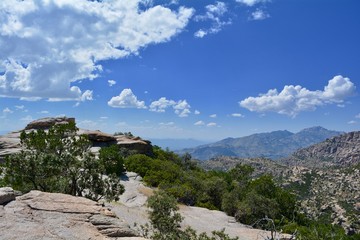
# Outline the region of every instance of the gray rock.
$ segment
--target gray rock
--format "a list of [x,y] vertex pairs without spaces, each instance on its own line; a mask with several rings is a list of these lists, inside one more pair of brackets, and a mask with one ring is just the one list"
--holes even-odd
[[15,194],[13,189],[9,187],[2,187],[4,188],[0,188],[0,205],[2,205],[6,204],[11,201],[15,200]]
[[130,228],[128,224],[121,220],[115,217],[110,217],[103,215],[94,215],[90,218],[90,222],[103,234],[110,237],[130,237],[137,236],[136,232]]
[[48,129],[54,125],[59,124],[73,123],[75,122],[75,118],[59,117],[54,118],[48,117],[50,118],[43,118],[36,120],[33,121],[26,125],[25,130],[36,129],[44,129],[42,130]]
[[95,202],[84,198],[71,196],[70,195],[55,193],[46,193],[38,191],[33,191],[16,198],[16,200],[10,202],[4,206],[0,206],[0,239],[23,239],[27,240],[34,239],[53,239],[82,240],[102,240],[125,236],[136,236],[135,232],[131,230],[125,222],[115,217],[114,213],[110,214],[108,209],[105,209]]

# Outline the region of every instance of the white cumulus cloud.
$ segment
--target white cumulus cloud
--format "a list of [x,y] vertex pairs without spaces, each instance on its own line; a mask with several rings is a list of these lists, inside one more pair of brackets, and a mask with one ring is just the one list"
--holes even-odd
[[212,118],[216,118],[217,116],[217,114],[213,114],[208,117]]
[[356,115],[355,118],[356,118],[360,119],[360,113]]
[[251,13],[250,21],[251,20],[263,20],[268,18],[271,16],[268,13],[263,10],[259,9],[257,9],[257,10]]
[[165,97],[161,97],[159,100],[155,101],[153,101],[150,105],[149,109],[150,111],[159,112],[165,112],[165,110],[169,107],[171,107],[175,105],[176,103],[175,101],[166,99]]
[[137,108],[142,109],[146,108],[145,103],[144,101],[139,101],[135,95],[133,93],[131,89],[124,89],[119,95],[119,96],[112,97],[108,103],[109,106],[116,108]]
[[159,98],[161,99],[152,102],[149,107],[149,110],[155,112],[165,112],[167,108],[173,108],[174,112],[180,117],[186,117],[191,113],[190,109],[191,107],[187,102],[186,100],[178,100],[180,101],[169,100],[164,97]]
[[233,117],[237,117],[241,118],[245,116],[240,113],[234,113],[230,115]]
[[222,30],[223,27],[232,23],[230,19],[223,20],[224,16],[228,11],[227,5],[223,2],[218,2],[215,3],[217,4],[210,4],[205,7],[206,11],[204,15],[199,15],[195,16],[195,21],[207,21],[211,22],[209,27],[204,29],[200,29],[194,33],[194,36],[198,38],[202,38],[207,35],[209,34],[213,34],[217,33]]
[[338,75],[329,80],[328,85],[324,87],[323,91],[319,90],[311,91],[301,86],[286,85],[280,93],[275,89],[270,89],[266,94],[261,94],[257,97],[249,97],[239,102],[240,106],[246,108],[251,111],[260,112],[274,112],[294,117],[301,112],[306,111],[314,111],[317,107],[329,104],[336,104],[343,103],[345,98],[352,96],[355,92],[356,87],[348,78]]
[[180,117],[189,117],[187,116],[191,113],[190,108],[192,107],[188,104],[186,100],[182,100],[178,101],[176,105],[173,106],[174,109],[176,114]]
[[236,2],[244,4],[251,7],[252,6],[257,5],[255,4],[268,2],[271,0],[235,0]]
[[108,80],[108,85],[111,87],[116,84],[116,81],[114,80]]
[[185,28],[193,14],[194,10],[189,8],[181,7],[174,11],[164,6],[143,5],[143,0],[121,0],[98,1],[79,0],[73,1],[65,0],[28,0],[24,1],[12,0],[0,1],[0,97],[14,97],[29,100],[38,100],[42,98],[60,100],[70,100],[89,99],[89,92],[78,89],[72,89],[82,80],[96,78],[103,69],[99,61],[122,58],[134,54],[138,54],[140,49],[150,44],[156,44],[168,41]]

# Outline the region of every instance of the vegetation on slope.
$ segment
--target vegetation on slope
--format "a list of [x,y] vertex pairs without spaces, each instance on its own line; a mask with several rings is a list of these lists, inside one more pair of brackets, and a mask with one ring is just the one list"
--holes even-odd
[[[96,200],[104,197],[110,200],[116,200],[123,190],[118,177],[124,170],[136,172],[141,175],[146,183],[153,187],[157,187],[183,204],[221,210],[234,217],[241,222],[259,228],[292,233],[297,232],[297,239],[359,239],[359,235],[346,236],[342,228],[328,223],[325,218],[320,221],[316,221],[309,219],[299,212],[299,205],[295,195],[277,185],[269,174],[253,177],[254,168],[240,163],[228,171],[206,171],[197,166],[189,154],[181,156],[154,146],[152,155],[132,154],[128,151],[124,151],[115,145],[101,150],[98,158],[88,151],[91,145],[85,136],[76,136],[77,127],[72,123],[64,125],[56,125],[47,131],[39,130],[21,134],[21,142],[24,147],[22,152],[8,156],[5,164],[1,166],[3,178],[0,184],[12,186],[16,189],[25,192],[34,189],[51,192],[61,192],[78,196],[84,196]],[[263,219],[271,219],[271,221],[259,221]]]
[[85,136],[76,136],[77,129],[74,122],[66,124],[55,125],[47,131],[42,130],[32,131],[27,134],[24,130],[21,134],[21,143],[25,149],[18,153],[7,156],[5,164],[0,167],[3,172],[3,185],[11,186],[15,189],[23,192],[27,192],[31,190],[39,190],[47,192],[57,192],[69,194],[76,196],[83,196],[94,200],[98,200],[103,197],[109,200],[117,200],[120,194],[123,193],[124,189],[119,180],[118,176],[123,170],[123,159],[113,147],[101,150],[99,161],[89,150],[91,144]]

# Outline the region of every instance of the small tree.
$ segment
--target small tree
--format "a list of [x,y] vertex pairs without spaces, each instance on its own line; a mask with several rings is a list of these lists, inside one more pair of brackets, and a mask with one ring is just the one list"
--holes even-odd
[[4,180],[5,184],[10,185],[16,189],[25,192],[32,190],[39,190],[49,192],[59,192],[69,194],[76,196],[85,196],[94,200],[98,200],[103,197],[109,200],[117,200],[119,195],[123,193],[124,189],[120,182],[119,178],[115,175],[106,176],[105,173],[106,166],[101,162],[95,159],[95,157],[89,150],[91,143],[85,135],[76,136],[77,129],[74,123],[70,123],[52,126],[48,131],[40,130],[34,131],[27,133],[23,131],[20,137],[22,145],[24,149],[19,153],[7,156],[4,168]]
[[175,199],[163,191],[160,191],[148,198],[147,205],[150,209],[149,214],[150,222],[154,229],[153,238],[154,239],[164,240],[169,239],[179,239],[181,234],[180,228],[180,224],[183,219],[177,211],[178,211],[177,203]]
[[101,163],[105,166],[105,170],[106,174],[114,174],[119,175],[125,171],[124,166],[124,160],[122,155],[118,146],[114,144],[114,145],[100,149],[99,156]]
[[[220,231],[213,231],[211,237],[204,233],[197,235],[195,230],[188,226],[185,230],[180,229],[180,224],[183,218],[178,211],[177,200],[163,191],[158,191],[152,196],[148,198],[147,204],[150,209],[149,214],[151,229],[148,225],[144,226],[141,226],[143,232],[145,236],[155,240],[238,240],[238,238],[231,238],[226,234],[224,229]],[[153,235],[149,236],[151,231]]]

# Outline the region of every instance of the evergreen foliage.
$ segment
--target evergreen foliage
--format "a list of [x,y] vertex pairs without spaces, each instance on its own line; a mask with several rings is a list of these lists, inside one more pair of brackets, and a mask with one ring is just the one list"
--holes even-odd
[[27,192],[31,190],[39,190],[47,192],[57,192],[69,194],[76,196],[83,196],[97,201],[103,197],[109,200],[117,200],[119,196],[124,190],[115,171],[121,170],[118,165],[114,164],[104,157],[108,155],[108,151],[112,153],[112,149],[103,151],[103,160],[99,161],[89,150],[91,143],[84,134],[80,136],[76,135],[77,129],[74,123],[55,125],[47,131],[41,129],[27,133],[23,131],[20,136],[22,146],[25,148],[19,153],[7,156],[5,164],[3,167],[5,185],[10,185],[15,189],[23,192]]
[[149,237],[154,240],[238,240],[238,238],[232,238],[225,234],[224,230],[220,231],[213,231],[211,237],[204,233],[197,235],[196,231],[190,227],[188,227],[184,230],[181,229],[180,225],[183,219],[178,210],[177,202],[175,198],[163,191],[158,191],[152,196],[148,198],[147,205],[150,209],[149,214],[150,221],[150,225],[141,226],[144,237]]

